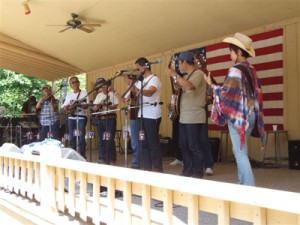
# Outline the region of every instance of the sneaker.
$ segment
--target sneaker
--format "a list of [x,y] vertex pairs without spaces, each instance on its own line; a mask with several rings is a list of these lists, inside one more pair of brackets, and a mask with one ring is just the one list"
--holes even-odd
[[205,173],[206,175],[211,176],[213,175],[213,170],[210,168],[206,168]]
[[175,166],[178,165],[183,166],[183,162],[177,159],[174,160],[174,161],[170,163],[171,166]]

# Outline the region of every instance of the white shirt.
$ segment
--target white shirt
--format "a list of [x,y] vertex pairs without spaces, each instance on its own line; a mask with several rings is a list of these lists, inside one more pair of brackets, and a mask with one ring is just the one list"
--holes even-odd
[[[161,83],[158,77],[153,74],[151,74],[151,75],[144,79],[143,82],[143,90],[147,90],[152,86],[156,87],[156,92],[151,96],[150,97],[142,95],[143,105],[143,117],[146,118],[153,119],[157,119],[161,117],[161,106],[159,105],[161,93]],[[135,86],[139,89],[141,89],[141,81],[136,81]],[[138,113],[138,117],[141,117],[141,108],[140,108]],[[156,106],[152,105],[148,105],[152,103],[156,103]],[[140,100],[140,95],[139,97],[139,102]]]
[[[89,103],[89,99],[85,90],[81,90],[80,93],[79,97],[78,94],[79,93],[70,92],[68,93],[64,102],[62,106],[63,107],[73,103],[74,101],[79,100],[79,101],[85,97],[86,97],[83,101],[82,103]],[[81,107],[77,107],[77,109],[74,114],[77,115],[82,116],[86,116],[86,109],[84,109]],[[76,119],[76,117],[72,116],[68,117],[71,119]],[[79,119],[84,119],[81,117],[79,117]]]

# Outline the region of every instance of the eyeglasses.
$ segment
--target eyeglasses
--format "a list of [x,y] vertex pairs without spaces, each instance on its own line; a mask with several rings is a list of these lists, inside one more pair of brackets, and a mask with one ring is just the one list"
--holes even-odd
[[73,81],[71,84],[79,83],[79,81]]

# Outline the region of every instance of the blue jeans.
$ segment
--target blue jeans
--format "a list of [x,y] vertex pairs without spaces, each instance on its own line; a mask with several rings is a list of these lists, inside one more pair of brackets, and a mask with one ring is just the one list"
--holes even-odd
[[[86,132],[86,126],[87,120],[86,118],[82,119],[78,119],[78,128],[80,132],[80,136],[78,138],[79,143],[78,144],[80,152],[80,154],[84,157],[85,157],[86,151],[86,142],[85,138]],[[77,127],[76,123],[77,123],[76,119],[68,119],[68,131],[70,136],[71,146],[73,149],[77,151],[77,138],[78,137],[74,136],[74,131]]]
[[[56,121],[55,123],[51,125],[51,129],[52,137],[53,139],[57,139],[57,140],[59,139],[58,135],[59,127],[59,121]],[[40,135],[40,139],[41,141],[48,137],[48,135],[47,135],[49,131],[49,126],[41,126]]]
[[140,166],[139,163],[139,156],[140,158],[139,151],[138,147],[139,145],[139,125],[137,121],[138,120],[130,120],[131,141],[132,155],[132,167],[138,168]]
[[252,170],[248,155],[248,140],[251,133],[253,129],[255,120],[255,114],[253,111],[249,119],[249,127],[245,135],[245,143],[242,149],[240,147],[240,136],[235,128],[232,123],[228,122],[228,126],[231,139],[233,146],[233,152],[237,163],[238,175],[238,183],[241,184],[251,186],[255,186],[255,179]]
[[161,121],[161,118],[155,119],[143,118],[143,122],[141,125],[141,118],[138,118],[137,123],[138,121],[139,127],[140,129],[142,124],[142,130],[144,130],[145,137],[141,144],[139,144],[139,150],[141,157],[142,161],[140,162],[141,166],[142,169],[150,171],[163,172],[162,159],[162,152],[160,144],[159,135],[159,129]]
[[[98,127],[98,159],[100,160],[104,160],[107,164],[111,163],[115,163],[117,159],[116,152],[115,140],[116,122],[116,118],[110,118],[105,120],[100,120],[99,119],[97,129]],[[110,135],[109,140],[103,140],[103,136],[104,132],[106,132],[110,133]],[[108,152],[109,154],[106,153]]]
[[183,167],[182,174],[184,176],[199,178],[203,178],[203,169],[204,161],[203,163],[205,144],[207,140],[207,124],[185,124],[179,123],[179,145],[182,152],[183,163]]

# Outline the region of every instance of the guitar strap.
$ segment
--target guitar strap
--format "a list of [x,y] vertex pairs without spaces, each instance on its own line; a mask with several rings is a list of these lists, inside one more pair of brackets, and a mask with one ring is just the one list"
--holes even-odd
[[[189,80],[191,76],[197,69],[194,69],[190,74],[191,75],[187,75],[189,76],[185,79],[188,80]],[[179,90],[178,97],[181,98],[181,87]]]
[[77,96],[76,100],[78,100],[81,92],[81,90],[80,90]]
[[[76,100],[78,100],[81,92],[81,90],[79,90],[79,92],[77,96]],[[73,112],[71,116],[73,117],[76,116]]]
[[[178,95],[178,107],[177,105],[178,109],[178,113],[180,113],[180,104],[182,92],[182,90],[183,89],[179,88]],[[197,69],[195,69],[187,76],[186,80],[189,80],[192,75]]]
[[[145,87],[154,76],[155,76],[157,75],[153,74],[146,83],[143,84],[143,89]],[[141,89],[136,95],[137,96],[141,95],[140,94]]]

